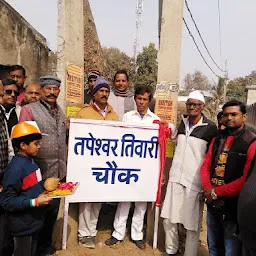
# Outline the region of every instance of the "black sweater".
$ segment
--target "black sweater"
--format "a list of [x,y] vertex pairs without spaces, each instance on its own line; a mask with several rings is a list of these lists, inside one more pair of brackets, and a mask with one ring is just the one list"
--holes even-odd
[[35,198],[39,196],[43,191],[43,184],[40,170],[38,166],[31,157],[29,158],[19,154],[16,154],[11,161],[8,166],[4,173],[3,184],[3,190],[0,196],[0,204],[8,214],[8,218],[9,228],[13,236],[23,236],[32,234],[38,232],[42,228],[44,220],[44,207],[30,207],[30,200]]
[[254,165],[250,175],[247,180],[242,190],[241,191],[238,202],[238,221],[241,241],[246,244],[249,248],[256,248],[255,237],[256,239],[256,155],[254,158]]

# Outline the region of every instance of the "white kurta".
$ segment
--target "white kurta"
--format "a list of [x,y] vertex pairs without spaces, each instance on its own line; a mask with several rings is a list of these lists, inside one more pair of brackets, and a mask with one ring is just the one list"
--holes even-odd
[[203,206],[202,193],[194,191],[181,185],[182,184],[174,183],[169,181],[168,184],[164,202],[163,205],[161,215],[162,218],[169,219],[171,223],[179,223],[184,225],[185,229],[193,231],[197,231],[199,227],[200,217],[202,213]]

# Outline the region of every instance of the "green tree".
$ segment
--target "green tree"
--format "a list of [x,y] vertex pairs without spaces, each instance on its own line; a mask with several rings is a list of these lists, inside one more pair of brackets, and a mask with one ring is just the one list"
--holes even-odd
[[143,47],[143,48],[142,52],[138,54],[136,64],[137,70],[135,78],[135,85],[150,85],[155,90],[156,85],[157,81],[157,73],[158,69],[157,54],[158,52],[156,48],[154,43],[150,43],[148,46]]
[[256,84],[256,70],[253,70],[248,77],[250,79],[251,79],[252,84]]
[[246,87],[248,84],[248,77],[238,77],[240,78],[236,78],[230,81],[229,82],[227,88],[227,100],[230,100],[235,99],[240,101],[244,103],[246,102]]
[[112,48],[103,47],[102,52],[103,50],[103,75],[108,81],[112,85],[113,80],[115,73],[119,70],[125,70],[128,72],[130,83],[130,87],[133,87],[133,83],[134,77],[135,72],[134,59],[130,57],[123,52],[121,51],[117,48],[111,47]]
[[217,115],[220,110],[220,106],[222,106],[224,102],[224,87],[226,80],[226,78],[220,77],[218,81],[218,83],[216,86],[215,85],[211,91],[212,97],[206,99],[205,110],[207,111],[208,115],[208,117],[215,121]]
[[189,91],[196,90],[208,90],[212,89],[212,85],[208,78],[201,72],[197,70],[192,74],[188,73],[185,77],[183,83],[184,81],[184,86],[185,90]]

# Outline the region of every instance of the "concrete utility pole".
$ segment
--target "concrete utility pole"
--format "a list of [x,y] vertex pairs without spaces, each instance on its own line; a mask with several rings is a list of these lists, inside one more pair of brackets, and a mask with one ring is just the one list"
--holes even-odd
[[[177,116],[177,106],[178,90],[180,71],[180,57],[181,51],[182,31],[183,1],[177,0],[159,0],[160,16],[159,24],[160,40],[159,50],[158,57],[158,84],[166,85],[166,87],[170,84],[168,92],[169,97],[172,101],[173,111],[173,120],[175,124]],[[158,88],[156,88],[156,98],[158,95]],[[159,88],[161,93],[161,88]]]
[[228,78],[227,63],[227,59],[225,62],[225,79],[224,84],[223,99],[223,100],[225,104],[227,100],[226,98],[227,90],[228,82]]
[[[66,114],[69,107],[70,111],[77,107],[81,107],[83,102],[84,76],[84,17],[83,0],[58,0],[58,31],[57,46],[58,44],[57,53],[57,75],[62,81],[60,93],[58,100],[58,102]],[[77,220],[78,216],[78,210],[75,204],[70,204],[69,214],[69,218],[68,222],[70,227],[68,235],[68,245],[73,245],[77,243],[77,234],[78,224]],[[63,218],[63,200],[61,204],[58,217],[58,221],[56,222],[53,236],[53,240],[57,249],[61,249],[62,227],[63,221],[60,220]]]
[[[67,103],[68,98],[66,93],[67,89],[66,81],[67,71],[67,67],[68,63],[81,67],[83,75],[84,65],[84,23],[83,0],[58,0],[58,21],[57,56],[57,73],[58,77],[62,80],[62,85],[60,95],[59,94],[58,102],[66,113]],[[81,86],[84,87],[83,77],[82,76]],[[83,90],[80,92],[83,93]]]
[[[177,110],[178,104],[177,104],[179,84],[180,68],[180,59],[181,49],[182,33],[183,1],[179,0],[159,0],[159,27],[160,39],[158,58],[158,83],[156,87],[156,103],[155,112],[159,117],[164,119],[169,122],[176,123],[177,115]],[[152,243],[153,235],[154,211],[150,210],[148,216],[147,240]],[[164,240],[164,235],[162,223],[160,222],[158,236],[158,240],[163,246]],[[169,173],[172,158],[167,158],[165,172]],[[162,195],[164,197],[166,188],[163,188]]]

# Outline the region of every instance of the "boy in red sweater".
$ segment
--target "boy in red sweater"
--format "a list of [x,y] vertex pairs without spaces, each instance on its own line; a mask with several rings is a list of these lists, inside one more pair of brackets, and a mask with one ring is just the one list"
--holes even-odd
[[17,152],[8,166],[4,173],[3,184],[3,190],[1,194],[0,201],[1,205],[7,213],[10,232],[14,239],[14,256],[34,256],[36,253],[37,236],[44,223],[44,208],[40,206],[47,205],[52,199],[46,195],[41,194],[44,191],[42,178],[40,169],[33,159],[33,157],[37,155],[37,153],[40,148],[40,141],[42,136],[35,122],[22,122],[13,127],[11,136],[13,145]]

